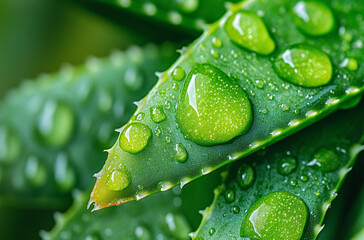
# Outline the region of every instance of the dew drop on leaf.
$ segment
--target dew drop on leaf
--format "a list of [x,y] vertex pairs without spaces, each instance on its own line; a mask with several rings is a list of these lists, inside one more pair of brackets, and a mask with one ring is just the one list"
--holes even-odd
[[227,189],[224,194],[225,200],[227,203],[232,203],[235,199],[235,194],[234,190],[230,189]]
[[135,154],[143,150],[148,144],[150,138],[151,138],[152,134],[151,129],[147,126],[141,123],[131,123],[124,128],[120,136],[119,140],[119,144],[122,149],[127,152]]
[[267,55],[273,52],[275,48],[275,43],[270,36],[266,27],[262,19],[255,13],[251,11],[246,10],[242,10],[236,13],[235,13],[228,18],[224,26],[225,31],[231,40],[233,42],[237,44],[242,47],[260,54]]
[[245,190],[246,189],[250,188],[253,184],[255,180],[255,172],[253,168],[250,165],[243,163],[241,167],[239,169],[237,175],[237,179],[240,187]]
[[36,128],[36,132],[41,141],[47,145],[55,147],[59,147],[65,144],[70,140],[74,130],[75,126],[75,116],[73,111],[68,105],[54,101],[48,101],[40,114],[40,118],[37,124]]
[[248,211],[242,223],[240,231],[240,237],[263,240],[273,239],[288,240],[299,240],[303,234],[308,217],[308,210],[306,204],[298,197],[288,192],[281,191],[277,192],[273,192],[266,195],[257,200]]
[[180,81],[184,79],[183,78],[185,77],[185,72],[180,66],[176,66],[178,67],[175,67],[172,73],[172,79],[176,81]]
[[106,184],[107,189],[111,191],[121,191],[127,187],[130,183],[130,179],[128,173],[123,169],[115,169],[109,173],[107,177]]
[[161,106],[157,106],[159,107],[154,107],[150,108],[150,114],[151,118],[155,123],[159,123],[165,120],[167,117],[163,110],[163,107]]
[[210,228],[209,230],[209,234],[210,236],[214,235],[215,231],[216,232],[215,228]]
[[352,58],[345,58],[340,65],[340,67],[346,68],[351,71],[356,71],[358,68],[358,63],[356,59]]
[[294,158],[290,156],[286,156],[286,157],[281,158],[278,163],[277,169],[278,173],[284,176],[286,176],[292,173],[297,167],[297,160]]
[[21,152],[21,145],[20,141],[16,135],[11,131],[9,130],[4,127],[0,127],[0,163],[11,163],[15,161],[18,157],[20,152]]
[[188,157],[188,153],[184,146],[183,147],[182,143],[177,143],[179,144],[176,144],[174,148],[177,161],[182,163],[186,161]]
[[44,165],[37,157],[33,156],[32,156],[27,159],[25,167],[25,175],[27,182],[29,182],[32,186],[37,187],[42,186],[46,183],[47,177],[47,173],[46,169]]
[[55,182],[59,190],[63,192],[68,192],[72,190],[75,184],[76,180],[76,176],[75,172],[73,168],[70,164],[70,162],[67,155],[63,153],[59,153],[56,159],[54,167],[54,176]]
[[197,9],[199,5],[199,0],[176,0],[176,1],[178,5],[179,9],[187,13],[191,13],[197,10]]
[[306,165],[311,166],[323,172],[328,172],[336,170],[340,165],[340,159],[338,155],[335,151],[325,148],[319,148],[313,155],[312,160]]
[[322,51],[318,49],[311,46],[305,45],[293,45],[284,50],[275,60],[274,65],[276,73],[283,79],[291,83],[304,87],[316,87],[321,86],[326,84],[330,81],[332,74],[332,65],[330,60],[328,56]]
[[292,14],[293,20],[298,28],[308,35],[318,36],[326,34],[332,31],[335,24],[335,20],[332,12],[330,8],[323,3],[318,1],[298,1],[293,8]]
[[219,69],[209,64],[204,64],[200,65],[195,65],[191,70],[183,87],[182,93],[178,103],[176,116],[179,127],[186,138],[193,141],[199,145],[208,146],[224,143],[232,139],[237,136],[247,133],[250,129],[253,117],[253,115],[250,102],[246,94],[235,81],[231,79],[223,72]]

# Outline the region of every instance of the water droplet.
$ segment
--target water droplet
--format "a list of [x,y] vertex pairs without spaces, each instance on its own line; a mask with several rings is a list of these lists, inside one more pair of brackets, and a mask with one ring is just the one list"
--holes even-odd
[[340,159],[337,153],[336,152],[326,148],[319,148],[313,155],[313,159],[306,165],[311,166],[323,172],[328,172],[336,170],[340,165]]
[[174,148],[177,161],[182,163],[186,161],[188,157],[188,153],[184,146],[183,147],[182,143],[177,143],[179,144],[176,144]]
[[320,196],[320,191],[318,189],[315,193],[316,196]]
[[124,73],[123,82],[125,85],[129,90],[134,92],[140,90],[142,86],[144,83],[142,74],[137,68],[133,67],[128,67]]
[[260,80],[257,80],[255,81],[257,88],[262,89],[264,88],[264,81]]
[[235,214],[241,213],[240,212],[240,207],[236,205],[235,204],[232,208],[232,212]]
[[328,56],[322,51],[316,48],[306,45],[294,45],[284,50],[275,60],[274,64],[275,70],[279,76],[289,82],[300,86],[307,87],[316,87],[321,86],[326,84],[330,81],[332,74],[332,67],[331,62]]
[[209,231],[209,235],[211,236],[216,232],[215,228],[210,228]]
[[253,116],[250,102],[246,94],[237,83],[228,77],[225,73],[213,66],[208,64],[195,65],[191,70],[184,85],[177,109],[177,121],[182,132],[186,138],[191,140],[200,145],[209,146],[226,142],[237,136],[247,133],[251,126]]
[[63,153],[61,153],[57,155],[54,167],[54,179],[57,186],[62,192],[68,192],[72,190],[76,182],[76,175],[74,170],[69,161],[68,157]]
[[141,123],[132,123],[128,125],[124,128],[124,129],[120,135],[119,141],[119,145],[124,151],[135,154],[143,150],[147,145],[152,135],[151,129],[147,126]]
[[199,5],[199,0],[176,0],[177,3],[179,8],[180,9],[185,12],[190,13],[196,11]]
[[121,191],[130,185],[130,178],[128,172],[127,173],[126,169],[123,168],[121,169],[115,169],[108,174],[106,182],[106,186],[108,190],[113,191]]
[[167,233],[172,237],[178,239],[185,239],[191,231],[191,228],[185,217],[183,215],[176,213],[169,213],[165,215],[164,222],[164,226]]
[[279,174],[286,176],[292,173],[297,167],[297,160],[294,158],[289,156],[285,156],[287,157],[284,157],[279,160],[277,170]]
[[220,55],[219,54],[217,50],[213,49],[211,49],[210,53],[212,57],[216,59],[219,58]]
[[327,5],[321,2],[317,1],[299,1],[293,8],[293,20],[299,29],[305,33],[309,35],[318,36],[326,34],[332,31],[335,24],[335,20],[332,12]]
[[172,89],[174,90],[178,90],[179,88],[179,86],[175,81],[172,85]]
[[300,175],[300,181],[305,182],[306,182],[308,181],[308,177],[306,175],[302,175],[301,177]]
[[263,21],[256,13],[250,11],[244,10],[238,11],[240,12],[235,13],[228,18],[224,26],[224,28],[227,34],[232,41],[240,46],[252,51],[256,52],[260,54],[267,55],[273,52],[275,48],[275,44],[270,36],[266,27]]
[[237,175],[237,179],[240,186],[243,190],[250,188],[253,184],[255,180],[255,172],[253,168],[250,165],[243,163],[241,167],[239,169]]
[[151,240],[152,238],[152,236],[149,230],[144,226],[138,226],[135,228],[135,232],[134,232],[136,240]]
[[75,117],[74,113],[70,107],[64,104],[58,102],[52,101],[48,101],[45,105],[40,115],[39,121],[36,127],[36,132],[41,141],[48,145],[55,147],[59,147],[63,145],[69,141],[71,137],[75,127]]
[[346,68],[351,71],[356,71],[358,68],[358,61],[357,63],[356,59],[352,58],[345,58],[341,64],[340,63],[340,67]]
[[143,112],[141,112],[137,114],[135,119],[138,121],[142,121],[144,119],[145,115]]
[[306,204],[298,197],[289,192],[281,191],[279,192],[273,192],[268,194],[257,200],[249,210],[241,225],[240,236],[244,238],[259,239],[277,239],[284,240],[301,239],[302,234],[303,234],[308,217],[308,210]]
[[232,203],[235,199],[235,194],[234,190],[230,189],[227,189],[224,194],[225,200],[227,203]]
[[5,128],[6,127],[0,127],[0,162],[3,163],[12,163],[18,158],[21,151],[21,145],[20,141],[16,135],[11,131],[10,130]]
[[44,185],[46,183],[47,173],[46,169],[44,165],[37,157],[32,156],[27,159],[25,169],[25,176],[27,180],[32,186],[37,187]]
[[215,36],[212,38],[212,45],[218,48],[220,48],[222,46],[222,42],[220,38]]
[[150,115],[152,120],[156,123],[158,123],[164,121],[167,117],[163,110],[163,107],[161,106],[157,106],[159,107],[154,107],[150,108]]

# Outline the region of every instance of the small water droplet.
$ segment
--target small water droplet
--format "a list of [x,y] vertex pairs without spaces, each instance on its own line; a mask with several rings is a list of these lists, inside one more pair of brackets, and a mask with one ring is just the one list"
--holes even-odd
[[141,123],[132,123],[128,125],[124,128],[124,129],[120,135],[119,140],[119,145],[124,151],[135,154],[141,151],[147,146],[150,139],[152,135],[151,129],[147,126]]
[[159,107],[154,107],[150,108],[150,114],[151,118],[155,123],[159,123],[165,120],[167,117],[163,110],[163,107],[161,106],[157,106]]
[[149,229],[144,226],[140,226],[142,225],[136,227],[134,232],[135,236],[135,239],[138,240],[151,240],[152,238],[152,236],[149,230]]
[[238,12],[231,15],[227,20],[224,26],[224,28],[227,34],[232,41],[240,46],[252,51],[256,52],[260,54],[267,55],[273,52],[275,48],[275,44],[270,36],[266,27],[262,19],[255,13],[251,11],[246,10],[242,10]]
[[326,34],[332,31],[335,24],[335,20],[332,12],[330,8],[325,4],[321,2],[317,1],[299,1],[293,8],[292,14],[293,20],[299,29],[305,33],[309,35],[318,36]]
[[179,9],[187,13],[191,13],[197,10],[197,9],[199,5],[199,0],[176,0],[176,1],[178,5]]
[[210,228],[209,230],[209,234],[210,236],[214,235],[215,231],[216,231],[215,228]]
[[330,172],[336,170],[340,165],[340,159],[338,155],[335,151],[325,148],[319,148],[313,155],[313,156],[312,160],[306,165],[311,166],[323,172]]
[[125,70],[123,80],[124,85],[131,91],[135,92],[139,90],[140,90],[144,83],[143,79],[144,79],[140,70],[134,67],[130,67]]
[[40,115],[40,119],[36,127],[36,133],[42,142],[48,145],[55,147],[59,147],[63,145],[69,141],[73,133],[75,126],[75,116],[73,111],[68,105],[61,103],[53,101],[48,101],[45,105]]
[[307,221],[309,213],[306,204],[298,197],[288,192],[281,191],[270,193],[257,200],[249,210],[246,215],[242,223],[240,231],[240,236],[244,238],[259,239],[276,239],[285,240],[300,239],[304,231]]
[[253,117],[250,102],[246,94],[237,83],[228,77],[224,72],[209,64],[204,64],[200,65],[195,65],[191,70],[184,85],[177,109],[177,121],[182,132],[186,138],[195,142],[200,145],[209,146],[227,142],[237,136],[247,133],[250,129]]
[[282,52],[275,60],[274,65],[276,73],[282,78],[287,81],[294,84],[305,87],[316,87],[321,86],[327,84],[331,80],[332,72],[332,67],[331,62],[328,56],[322,51],[318,49],[311,46],[305,45],[295,45],[289,47]]
[[222,42],[220,38],[215,36],[212,38],[212,45],[218,48],[220,48],[222,46]]
[[232,208],[232,212],[235,214],[241,213],[240,212],[240,207],[236,205],[235,204]]
[[179,88],[179,86],[175,81],[172,85],[172,89],[174,90],[178,90]]
[[216,59],[219,58],[220,55],[219,54],[217,50],[213,49],[211,49],[210,52],[211,56]]
[[182,163],[186,161],[188,157],[188,153],[186,149],[185,148],[182,143],[177,143],[179,144],[176,144],[174,148],[177,161]]
[[16,135],[11,131],[10,130],[5,128],[6,127],[0,127],[0,163],[11,163],[15,162],[21,152],[21,145],[20,141]]
[[68,192],[72,190],[76,182],[76,174],[72,166],[71,165],[69,160],[66,154],[62,153],[61,153],[57,155],[54,167],[54,179],[57,186],[60,191],[64,192]]
[[249,165],[245,163],[243,163],[241,167],[239,169],[237,175],[237,179],[239,184],[241,188],[245,190],[251,187],[253,184],[255,180],[255,172],[253,168]]
[[227,189],[224,194],[225,200],[227,203],[232,203],[235,199],[235,194],[234,190],[230,189]]
[[265,85],[263,80],[256,80],[255,83],[257,87],[257,88],[262,89],[263,89]]
[[297,160],[294,158],[290,156],[286,156],[286,157],[281,158],[278,163],[277,172],[278,170],[279,174],[286,176],[292,173],[297,167]]
[[106,182],[106,186],[108,190],[113,191],[121,191],[127,187],[128,187],[130,183],[130,179],[129,174],[124,167],[121,169],[115,169],[108,174]]
[[176,239],[185,239],[191,231],[191,228],[185,217],[183,215],[176,213],[167,213],[164,218],[164,227],[167,234]]
[[316,196],[320,196],[320,191],[318,189],[315,193]]
[[32,156],[27,159],[25,169],[25,176],[27,180],[32,186],[37,187],[41,186],[45,184],[47,179],[47,173],[46,169],[44,165],[37,157],[33,156]]
[[305,182],[306,182],[308,181],[308,177],[306,175],[302,175],[301,177],[300,175],[300,181]]
[[340,63],[340,67],[345,68],[346,68],[351,71],[356,71],[358,68],[358,61],[357,63],[356,59],[352,58],[345,58],[341,64]]
[[141,112],[137,114],[135,118],[137,121],[142,121],[144,119],[145,115],[145,113]]

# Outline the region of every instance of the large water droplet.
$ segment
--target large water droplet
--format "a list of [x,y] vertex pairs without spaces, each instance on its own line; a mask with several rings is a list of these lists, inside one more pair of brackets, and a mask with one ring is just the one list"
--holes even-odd
[[278,163],[277,169],[279,174],[286,176],[292,173],[297,167],[297,161],[295,158],[288,156],[281,158]]
[[55,182],[60,191],[65,192],[71,191],[73,188],[75,184],[76,180],[76,175],[74,170],[70,163],[68,158],[64,153],[60,153],[56,158],[56,159],[54,167],[54,176]]
[[293,8],[293,20],[299,29],[305,33],[310,35],[317,36],[326,34],[332,31],[335,24],[335,20],[332,12],[327,5],[321,2],[315,1],[299,1]]
[[263,21],[256,13],[246,10],[242,10],[236,13],[235,13],[228,18],[224,26],[224,28],[227,34],[232,41],[240,46],[252,51],[256,52],[260,54],[267,55],[273,52],[275,48],[275,44],[270,36],[266,27]]
[[352,58],[345,58],[341,64],[340,63],[340,67],[346,68],[350,70],[351,71],[356,71],[358,68],[358,63],[356,59]]
[[186,237],[191,230],[191,228],[185,217],[183,215],[176,213],[169,213],[165,215],[164,220],[164,227],[167,234],[174,238],[179,239],[186,239]]
[[250,188],[253,184],[255,180],[255,172],[253,168],[250,165],[243,163],[241,167],[239,169],[237,175],[237,179],[239,184],[242,189],[246,189]]
[[4,127],[0,127],[0,162],[3,163],[11,163],[15,161],[18,158],[21,151],[21,144],[18,138],[13,132],[8,129]]
[[311,46],[305,45],[294,45],[284,50],[275,60],[274,64],[275,70],[279,76],[287,81],[300,86],[307,87],[316,87],[321,86],[326,84],[330,81],[332,74],[332,65],[330,60],[328,56],[322,51],[318,49]]
[[184,162],[186,161],[188,157],[188,153],[186,149],[185,148],[182,143],[177,143],[179,144],[176,144],[174,148],[177,161],[180,162]]
[[37,157],[33,156],[32,156],[27,159],[25,169],[25,175],[26,179],[32,186],[37,187],[44,185],[46,183],[47,173],[46,169],[44,165]]
[[106,187],[111,191],[121,191],[127,187],[130,183],[130,179],[129,174],[126,170],[127,169],[121,168],[123,169],[115,169],[108,174],[106,182]]
[[191,70],[184,85],[177,109],[177,120],[180,128],[185,137],[195,142],[200,145],[209,146],[226,142],[237,136],[247,133],[251,127],[253,116],[250,101],[245,93],[235,81],[231,79],[223,72],[219,69],[209,64],[203,64],[201,65],[195,65]]
[[138,240],[151,240],[152,238],[152,236],[149,230],[144,226],[137,226],[134,233],[135,235],[135,239]]
[[279,192],[272,192],[257,200],[249,210],[241,225],[240,234],[241,237],[264,240],[272,239],[287,240],[299,240],[303,234],[308,217],[308,210],[306,204],[298,197],[288,192],[281,191]]
[[323,172],[328,172],[336,170],[340,165],[340,159],[337,153],[329,149],[325,148],[320,148],[314,153],[313,158],[307,165],[312,166]]
[[150,115],[152,120],[157,123],[164,121],[167,117],[163,110],[163,107],[161,106],[157,106],[159,107],[154,107],[150,108]]
[[128,125],[127,125],[122,132],[119,139],[119,144],[122,149],[127,152],[135,154],[143,150],[147,145],[152,135],[151,129],[147,126],[141,123],[132,123]]
[[175,68],[172,73],[172,79],[178,81],[184,80],[183,79],[185,76],[185,71],[179,66],[175,67]]
[[71,137],[75,127],[75,117],[74,113],[71,108],[67,105],[54,101],[48,101],[40,114],[40,118],[38,123],[36,127],[36,132],[42,142],[46,144],[54,147],[58,147],[63,145],[69,141]]

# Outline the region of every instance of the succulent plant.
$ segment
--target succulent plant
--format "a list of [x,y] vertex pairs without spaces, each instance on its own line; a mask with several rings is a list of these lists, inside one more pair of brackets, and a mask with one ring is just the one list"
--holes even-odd
[[[4,97],[0,104],[0,204],[2,208],[29,208],[55,211],[55,225],[51,231],[46,225],[40,233],[42,239],[211,239],[362,239],[364,235],[362,188],[364,180],[355,169],[362,166],[360,152],[364,150],[364,120],[362,96],[364,92],[364,3],[354,0],[309,0],[301,1],[279,0],[214,1],[200,0],[99,0],[91,1],[77,0],[78,7],[89,9],[118,22],[120,28],[129,28],[122,33],[145,47],[124,45],[125,49],[101,58],[91,57],[81,66],[66,65],[54,74],[45,74],[23,83]],[[199,33],[203,34],[189,45],[178,50],[182,40],[186,42]],[[0,223],[10,215],[8,210],[0,214]],[[22,238],[33,239],[39,238],[25,232]],[[343,218],[347,220],[343,228],[336,227]],[[349,212],[343,210],[356,201]],[[12,238],[7,232],[0,238]],[[327,228],[323,228],[327,211]],[[343,182],[348,175],[348,184]],[[16,222],[22,225],[20,217]]]

